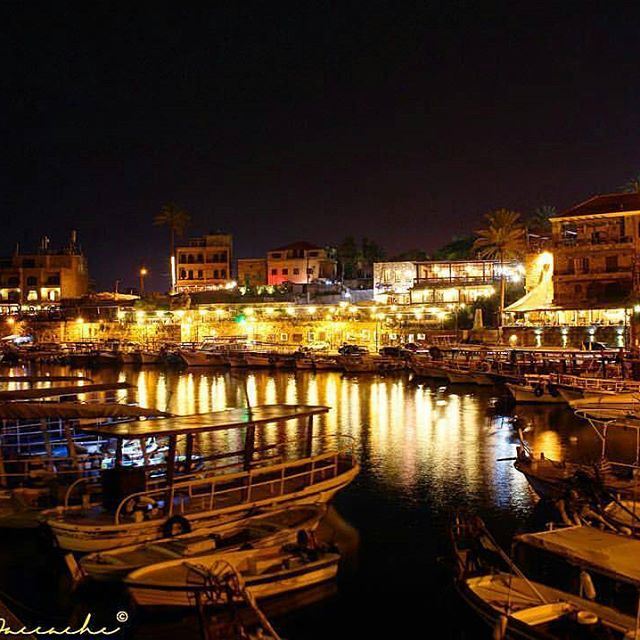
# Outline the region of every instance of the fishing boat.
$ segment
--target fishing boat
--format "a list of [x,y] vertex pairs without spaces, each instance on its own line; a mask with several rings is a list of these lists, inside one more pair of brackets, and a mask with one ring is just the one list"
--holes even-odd
[[[304,405],[263,405],[245,409],[238,408],[208,413],[113,425],[81,427],[86,433],[116,439],[116,457],[114,468],[102,471],[102,498],[97,502],[90,502],[96,488],[81,480],[68,489],[64,507],[47,511],[48,523],[61,549],[80,552],[91,552],[154,540],[243,519],[253,510],[264,507],[306,504],[326,504],[336,492],[348,485],[360,471],[354,455],[351,438],[339,438],[337,444],[314,452],[313,417],[328,412],[329,407]],[[123,441],[165,436],[169,442],[165,471],[151,482],[143,469],[124,466],[122,459]],[[239,450],[213,453],[202,458],[202,468],[191,474],[195,439],[202,434],[239,429],[245,432],[245,446]],[[256,448],[256,430],[264,425],[302,419],[306,421],[305,436],[297,442],[296,457],[286,457],[296,444],[295,440]],[[184,446],[184,460],[181,464],[183,475],[177,476],[176,461],[179,438]],[[88,497],[75,506],[72,499],[78,490]]]
[[157,563],[175,559],[193,559],[203,555],[208,555],[240,549],[251,549],[295,542],[299,530],[311,531],[315,529],[326,510],[324,507],[309,505],[274,510],[249,517],[240,522],[163,539],[153,542],[127,546],[107,551],[90,554],[80,559],[80,566],[84,573],[96,580],[118,580],[137,569]]
[[175,607],[194,606],[193,593],[210,590],[210,574],[214,574],[227,564],[232,566],[238,573],[251,596],[259,600],[307,588],[333,579],[337,574],[340,556],[337,550],[315,545],[300,544],[270,547],[202,556],[192,559],[182,559],[162,562],[134,571],[125,578],[125,583],[134,602],[141,607]]
[[493,638],[497,640],[508,638],[532,640],[605,638],[620,640],[628,640],[637,636],[636,618],[616,609],[533,580],[529,579],[496,543],[479,518],[457,515],[451,527],[452,540],[456,562],[455,584],[458,592],[465,603],[486,623],[493,629]]
[[274,366],[274,359],[271,353],[265,352],[248,352],[244,355],[247,366],[254,368],[269,368]]
[[66,402],[15,402],[1,401],[0,406],[0,418],[2,422],[0,453],[0,528],[21,528],[37,526],[41,521],[41,510],[58,505],[60,493],[79,478],[97,476],[105,463],[105,453],[99,440],[81,433],[77,429],[78,421],[108,422],[156,417],[160,412],[129,405],[113,403],[99,403],[85,404]]
[[563,404],[566,402],[564,398],[561,394],[557,386],[552,383],[548,375],[525,375],[524,378],[516,382],[506,382],[506,386],[517,403],[544,403]]
[[137,356],[138,361],[142,365],[154,365],[161,364],[163,360],[162,352],[144,348],[143,348],[138,351]]

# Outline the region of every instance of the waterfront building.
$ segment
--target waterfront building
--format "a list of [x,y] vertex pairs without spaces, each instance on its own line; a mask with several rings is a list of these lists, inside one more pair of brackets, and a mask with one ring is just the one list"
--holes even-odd
[[514,327],[533,327],[536,337],[535,344],[567,346],[602,341],[615,348],[629,344],[629,330],[632,311],[640,296],[638,261],[640,257],[640,193],[617,193],[595,196],[564,211],[551,219],[551,238],[544,250],[530,256],[527,262],[527,294],[505,310],[511,317],[510,324]]
[[470,304],[483,297],[489,297],[495,294],[503,272],[509,281],[519,281],[522,277],[522,266],[513,261],[501,263],[493,260],[439,260],[429,261],[378,262],[374,264],[374,299],[378,302],[386,304],[426,304],[437,307]]
[[232,258],[232,234],[216,233],[188,239],[186,243],[176,247],[176,285],[175,290],[180,293],[186,293],[219,289],[230,286],[233,281],[231,270]]
[[58,308],[63,300],[78,299],[87,294],[89,282],[87,262],[77,243],[76,231],[71,234],[69,242],[63,249],[58,251],[50,249],[49,239],[44,236],[37,252],[21,253],[18,248],[11,257],[0,258],[0,310],[4,313],[35,312]]
[[264,258],[242,258],[237,260],[237,281],[240,286],[246,286],[253,287],[262,286],[267,284],[267,260]]
[[329,257],[327,250],[314,244],[304,241],[300,241],[270,250],[267,255],[267,280],[269,285],[279,285],[285,283],[306,284],[321,280],[330,281],[335,280],[337,271],[337,261]]

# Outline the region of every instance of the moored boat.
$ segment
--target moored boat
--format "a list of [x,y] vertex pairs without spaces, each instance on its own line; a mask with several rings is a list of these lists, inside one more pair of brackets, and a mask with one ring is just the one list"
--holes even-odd
[[193,606],[194,598],[192,594],[209,590],[211,583],[207,576],[221,571],[226,564],[231,565],[240,576],[247,591],[258,600],[307,588],[333,579],[337,574],[340,555],[335,551],[322,547],[302,545],[285,545],[252,550],[231,552],[216,555],[202,556],[193,560],[178,560],[159,563],[136,570],[126,577],[125,583],[136,605],[144,607],[165,606],[175,607]]
[[325,507],[309,505],[268,511],[247,518],[237,523],[159,540],[154,542],[127,546],[107,551],[93,553],[81,558],[80,565],[84,573],[97,580],[118,580],[137,569],[173,559],[196,559],[200,556],[216,554],[241,549],[252,549],[294,542],[300,530],[309,531],[314,530],[325,512]]
[[[240,520],[253,510],[267,506],[305,504],[324,504],[355,478],[360,468],[350,448],[338,446],[319,453],[313,453],[312,417],[329,411],[327,407],[300,405],[265,405],[247,409],[229,409],[217,412],[104,427],[96,426],[85,429],[89,433],[117,439],[117,450],[121,450],[122,441],[164,436],[169,440],[166,471],[150,485],[141,470],[125,467],[117,453],[114,469],[103,472],[103,499],[93,504],[83,501],[77,506],[66,506],[47,512],[49,525],[62,549],[81,552],[95,551],[148,541]],[[264,452],[255,448],[256,428],[267,424],[300,419],[306,419],[306,438],[300,442],[306,447],[301,457],[275,462],[254,460],[254,454]],[[244,450],[213,454],[210,460],[241,459],[236,465],[227,465],[228,471],[207,467],[209,459],[202,457],[204,467],[190,477],[195,437],[199,434],[230,429],[247,429]],[[185,439],[184,476],[176,477],[176,454],[178,437]],[[69,505],[73,492],[91,487],[78,484],[69,490],[66,501]],[[277,445],[275,449],[284,449],[288,442]],[[274,449],[272,445],[266,449],[273,455]]]

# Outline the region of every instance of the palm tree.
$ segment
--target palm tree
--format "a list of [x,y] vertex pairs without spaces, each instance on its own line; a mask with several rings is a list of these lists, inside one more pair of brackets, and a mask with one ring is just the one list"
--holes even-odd
[[640,193],[640,174],[628,180],[625,184],[620,187],[620,190],[625,193]]
[[485,259],[500,260],[500,298],[498,319],[500,333],[502,329],[505,300],[505,286],[504,261],[513,259],[521,255],[524,248],[524,228],[520,220],[520,214],[514,211],[506,209],[499,209],[484,215],[488,223],[488,228],[476,231],[477,238],[474,243],[474,247],[478,252],[478,256]]
[[[173,259],[175,255],[175,241],[177,236],[181,236],[192,219],[189,213],[178,205],[174,203],[166,203],[162,208],[159,214],[154,217],[153,225],[168,227],[170,232],[170,255]],[[172,264],[172,286],[174,281],[173,266]]]
[[529,231],[542,232],[542,233],[550,231],[550,223],[549,219],[556,215],[556,207],[548,205],[544,205],[536,208],[528,218],[526,224]]

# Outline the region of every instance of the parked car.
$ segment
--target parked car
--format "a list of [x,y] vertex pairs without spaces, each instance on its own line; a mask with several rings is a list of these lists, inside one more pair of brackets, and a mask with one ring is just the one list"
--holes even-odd
[[379,355],[396,358],[405,358],[410,355],[411,351],[403,347],[393,346],[386,346],[379,349]]
[[606,343],[593,341],[594,342],[587,341],[583,341],[582,346],[582,350],[591,351],[599,351],[612,349]]
[[349,355],[364,355],[368,353],[367,349],[358,345],[344,343],[338,350],[339,354],[344,356]]

